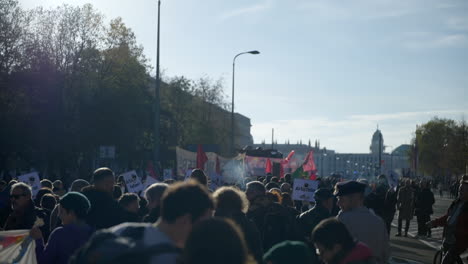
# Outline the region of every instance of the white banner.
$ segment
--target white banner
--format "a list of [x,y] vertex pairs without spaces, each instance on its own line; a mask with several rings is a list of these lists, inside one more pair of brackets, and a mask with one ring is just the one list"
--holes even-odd
[[300,179],[294,179],[293,188],[292,199],[295,200],[303,200],[311,202],[315,202],[314,195],[315,192],[318,188],[318,182],[314,180]]
[[35,251],[35,242],[29,235],[29,230],[11,230],[9,231],[0,231],[0,263],[7,263],[30,264],[35,264],[37,263]]
[[[182,177],[186,176],[187,170],[191,170],[190,171],[196,167],[196,161],[197,153],[188,151],[178,147],[176,147],[177,165],[177,169],[176,174]],[[210,178],[216,171],[216,156],[219,160],[221,169],[231,160],[220,156],[213,152],[208,152],[206,153],[208,160],[205,164],[204,173]]]
[[31,186],[32,190],[33,197],[35,197],[37,193],[41,187],[40,183],[40,179],[38,174],[37,172],[34,172],[30,173],[18,176],[18,180],[21,182],[23,182]]
[[130,192],[138,194],[145,189],[140,179],[135,171],[131,171],[123,174],[122,174],[124,178],[127,189]]

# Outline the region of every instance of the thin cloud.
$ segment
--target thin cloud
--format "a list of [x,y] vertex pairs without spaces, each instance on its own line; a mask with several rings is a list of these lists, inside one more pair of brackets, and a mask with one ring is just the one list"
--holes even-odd
[[265,2],[246,7],[239,8],[237,9],[231,10],[220,15],[220,19],[223,20],[227,20],[235,17],[249,15],[255,14],[264,11],[272,7],[272,2],[270,1],[265,1]]

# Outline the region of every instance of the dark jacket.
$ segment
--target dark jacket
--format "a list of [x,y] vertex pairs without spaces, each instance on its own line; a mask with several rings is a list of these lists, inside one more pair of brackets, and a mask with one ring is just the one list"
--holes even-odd
[[[455,254],[459,255],[463,252],[468,248],[468,202],[465,202],[461,209],[461,211],[458,216],[454,233],[456,241],[455,246],[453,250]],[[454,213],[455,207],[460,200],[455,200],[451,205],[445,215],[432,221],[434,227],[440,226],[444,226],[444,238],[446,234],[446,228],[448,219]]]
[[327,218],[331,217],[330,211],[324,207],[318,202],[313,208],[299,215],[296,219],[298,226],[299,231],[304,241],[310,242],[310,237],[313,229],[323,220]]
[[36,240],[36,257],[39,264],[58,263],[56,264],[67,263],[71,255],[78,249],[87,242],[92,233],[92,229],[87,225],[79,225],[71,224],[56,228],[51,234],[46,247],[44,245],[44,241],[41,239]]
[[90,210],[86,219],[87,224],[91,226],[95,230],[104,228],[108,228],[122,223],[126,220],[124,211],[117,202],[113,198],[110,194],[98,190],[93,187],[91,187],[83,190],[83,194],[87,197],[90,202],[91,206]]
[[247,217],[243,212],[237,212],[233,213],[220,210],[215,211],[215,216],[220,217],[224,217],[228,218],[232,220],[240,227],[244,234],[247,245],[250,253],[255,259],[258,263],[262,263],[263,252],[262,243],[259,231],[254,223],[250,220]]
[[289,213],[286,208],[279,204],[269,200],[267,196],[259,196],[252,201],[247,214],[247,218],[253,221],[259,230],[262,241],[263,249],[266,251],[278,243],[286,240],[295,239],[294,228],[294,220]]
[[47,237],[49,233],[48,218],[47,220],[46,214],[43,210],[34,206],[34,203],[31,199],[29,204],[24,212],[15,211],[11,212],[6,221],[4,228],[4,230],[30,229],[32,228],[37,218],[41,218],[44,222],[44,226],[40,228],[44,236]]
[[433,214],[433,204],[435,203],[434,194],[427,188],[420,190],[415,199],[415,214],[416,216],[421,215],[429,215]]
[[158,206],[159,207],[154,208],[143,218],[143,222],[150,223],[154,223],[159,219],[160,215],[160,207]]

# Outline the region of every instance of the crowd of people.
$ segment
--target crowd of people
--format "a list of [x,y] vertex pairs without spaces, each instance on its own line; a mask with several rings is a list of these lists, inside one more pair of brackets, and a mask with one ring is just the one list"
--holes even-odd
[[[398,236],[407,236],[410,220],[416,215],[418,226],[418,236],[431,236],[430,227],[442,226],[446,228],[444,244],[448,249],[443,264],[450,264],[454,257],[468,248],[468,177],[464,176],[458,185],[458,196],[445,216],[432,220],[434,196],[427,181],[402,180],[397,188],[391,188],[382,174],[376,183],[370,184],[365,181],[343,181],[333,177],[320,179],[314,195],[314,203],[292,200],[293,179],[289,173],[282,178],[269,175],[247,183],[244,190],[234,186],[223,186],[215,190],[209,190],[209,179],[201,169],[193,170],[189,180],[182,182],[170,181],[152,184],[142,193],[136,194],[128,192],[123,182],[108,168],[100,168],[93,172],[92,183],[80,179],[73,181],[68,192],[61,181],[41,180],[41,188],[34,198],[30,185],[13,180],[3,184],[0,190],[0,225],[3,230],[30,229],[30,235],[36,242],[36,256],[38,263],[229,263],[237,264],[264,263],[272,264],[291,263],[328,263],[332,264],[387,263],[390,257],[389,240],[391,223],[398,210]],[[404,234],[402,230],[403,219],[405,223]]]

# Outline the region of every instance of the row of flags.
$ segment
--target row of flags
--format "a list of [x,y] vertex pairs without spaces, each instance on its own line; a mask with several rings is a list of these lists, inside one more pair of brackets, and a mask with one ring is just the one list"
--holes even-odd
[[[313,151],[310,151],[306,156],[301,166],[295,170],[292,174],[292,179],[307,179],[316,180],[317,176],[316,177],[317,168],[315,164],[313,155]],[[290,162],[295,152],[294,150],[289,153],[287,157],[281,161],[280,166],[280,177],[284,177],[284,167]],[[266,166],[265,171],[267,173],[272,173],[272,161],[268,158],[266,162]]]

